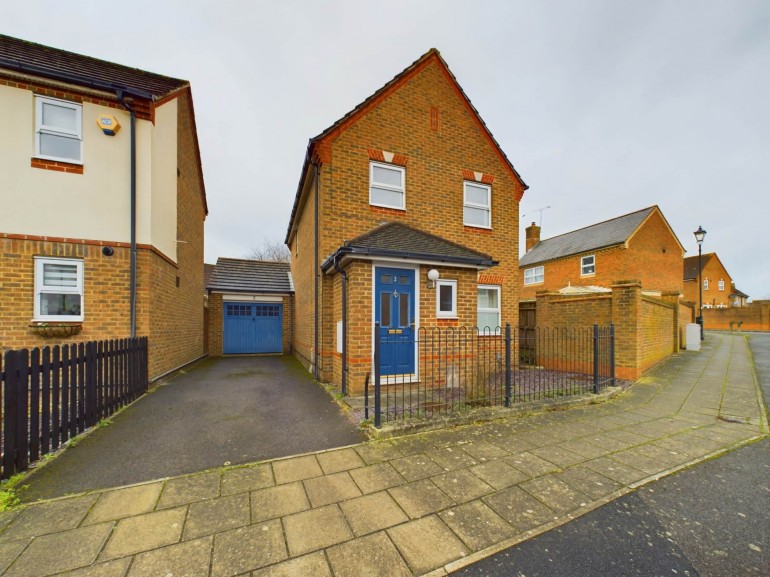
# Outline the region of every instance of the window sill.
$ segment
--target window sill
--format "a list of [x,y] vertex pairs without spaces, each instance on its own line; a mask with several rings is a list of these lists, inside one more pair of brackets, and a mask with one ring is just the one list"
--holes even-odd
[[581,278],[594,277],[596,276],[596,273],[587,273],[585,274],[581,274],[580,276]]
[[30,330],[39,336],[46,338],[59,338],[73,336],[81,332],[82,328],[82,321],[68,322],[56,322],[34,321],[29,326]]
[[83,174],[84,168],[82,163],[69,162],[60,160],[55,160],[38,157],[33,157],[31,160],[31,167],[36,168],[74,174]]

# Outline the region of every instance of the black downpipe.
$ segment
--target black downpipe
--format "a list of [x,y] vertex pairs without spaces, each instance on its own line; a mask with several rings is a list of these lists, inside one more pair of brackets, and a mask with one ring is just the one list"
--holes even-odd
[[319,182],[320,170],[317,160],[313,164],[315,171],[315,203],[314,258],[314,284],[315,295],[314,316],[314,378],[319,381],[319,368],[318,364],[319,354],[318,350],[319,344],[319,277],[320,273],[319,254]]
[[347,309],[347,272],[339,267],[338,261],[336,257],[333,263],[335,270],[342,275],[342,374],[341,391],[343,395],[347,395]]
[[136,231],[136,146],[135,131],[136,117],[135,110],[125,98],[124,92],[118,91],[117,95],[119,102],[130,112],[130,338],[136,337],[136,313],[137,281],[137,254]]

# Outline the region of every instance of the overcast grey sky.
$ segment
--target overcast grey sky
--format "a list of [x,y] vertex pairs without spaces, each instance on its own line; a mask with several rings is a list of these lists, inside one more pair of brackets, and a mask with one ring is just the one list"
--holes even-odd
[[703,252],[717,252],[739,288],[754,298],[770,298],[770,203],[768,185],[770,162],[770,2],[745,0],[653,1],[592,0],[578,1],[458,1],[448,0],[266,1],[138,0],[125,4],[91,1],[5,0],[0,21],[2,33],[191,81],[210,212],[206,225],[206,262],[214,262],[218,256],[242,257],[265,239],[283,241],[308,139],[330,125],[432,47],[436,46],[529,188],[521,203],[521,230],[542,213],[543,239],[658,203],[690,256],[698,252],[692,233],[700,224],[708,231]]

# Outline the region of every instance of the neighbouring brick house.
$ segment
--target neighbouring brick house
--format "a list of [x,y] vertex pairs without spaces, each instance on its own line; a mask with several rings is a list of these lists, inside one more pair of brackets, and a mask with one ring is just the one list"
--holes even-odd
[[[733,283],[732,279],[716,253],[702,254],[702,269],[701,276],[703,284],[702,297],[703,308],[726,308],[730,306],[735,298],[732,287]],[[697,308],[700,304],[698,261],[698,255],[684,259],[683,283],[684,287],[684,301],[694,303]]]
[[556,291],[569,287],[601,287],[608,289],[620,280],[633,280],[641,283],[644,290],[665,293],[681,293],[684,248],[657,205],[544,240],[540,240],[540,227],[533,224],[526,229],[526,253],[520,258],[521,299],[533,299],[539,291]]
[[[149,375],[152,379],[203,356],[203,261],[204,225],[207,208],[190,86],[188,82],[0,35],[0,188],[3,200],[0,223],[0,350],[90,340],[149,336]],[[132,138],[135,143],[135,169],[132,174]],[[135,111],[134,131],[130,109]]]
[[208,332],[209,354],[214,357],[226,354],[287,353],[292,351],[293,307],[294,287],[289,263],[225,258],[218,258],[207,286],[208,296]]
[[[367,373],[371,372],[375,322],[407,341],[422,327],[495,327],[506,322],[516,325],[518,314],[518,203],[527,188],[437,51],[432,49],[332,126],[309,141],[286,237],[291,254],[291,269],[296,288],[295,301],[294,353],[321,380],[338,384],[352,394],[361,393]],[[383,376],[404,381],[419,379],[420,360],[407,345],[399,366],[382,364]]]

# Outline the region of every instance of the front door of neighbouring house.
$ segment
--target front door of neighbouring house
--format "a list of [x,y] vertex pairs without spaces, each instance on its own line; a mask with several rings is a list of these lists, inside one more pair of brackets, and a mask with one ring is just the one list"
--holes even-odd
[[381,375],[413,375],[415,370],[415,270],[385,267],[375,267],[375,321],[380,323],[379,334],[374,337],[380,339],[381,347],[381,360],[380,365]]

